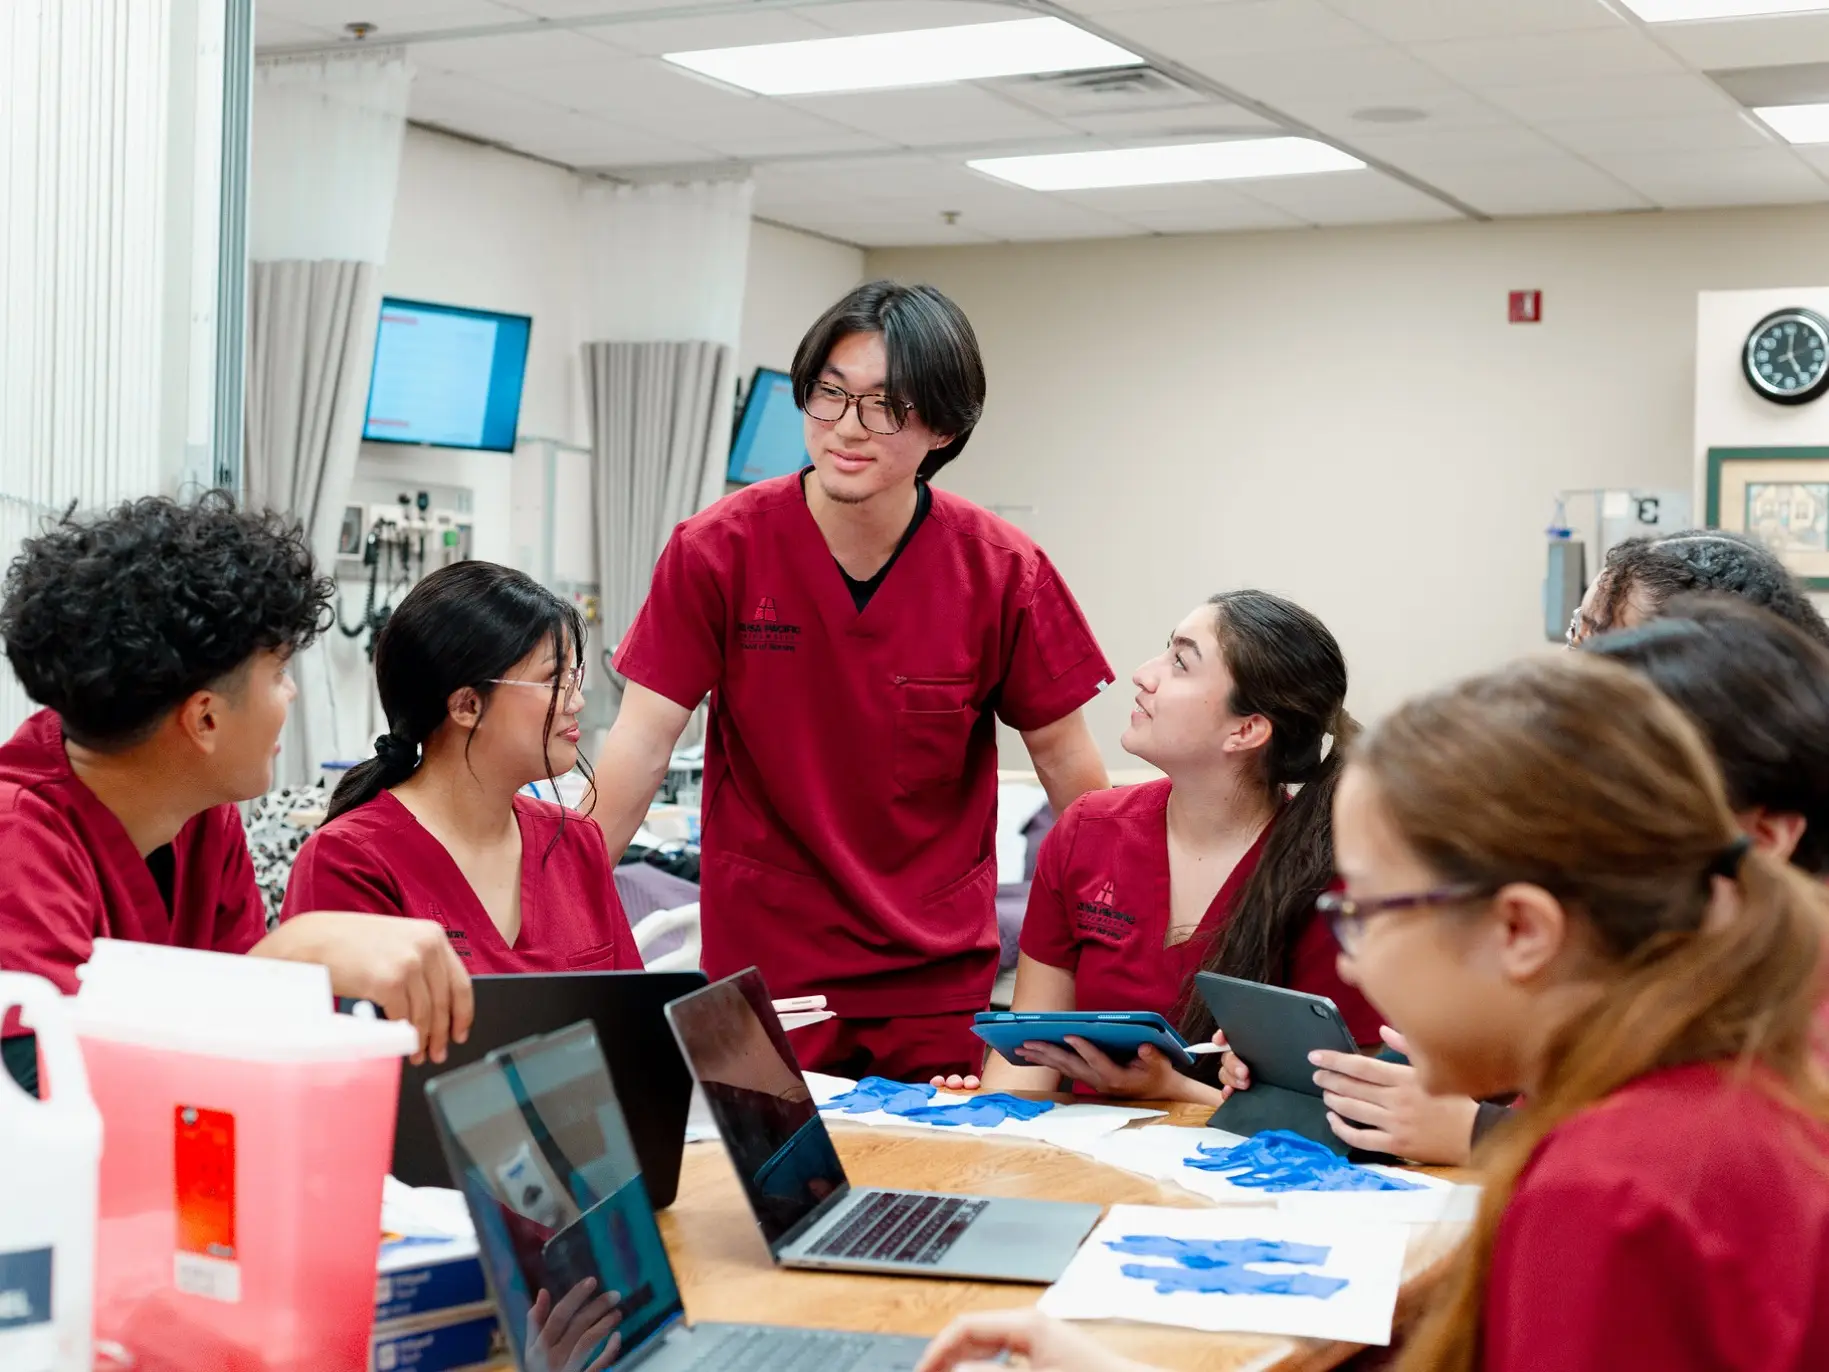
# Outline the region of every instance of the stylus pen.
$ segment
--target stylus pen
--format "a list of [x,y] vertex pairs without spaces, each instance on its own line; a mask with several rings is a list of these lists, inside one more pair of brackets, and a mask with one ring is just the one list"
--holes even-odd
[[827,1008],[827,998],[821,994],[812,996],[778,999],[773,1001],[773,1007],[777,1013],[793,1013],[823,1010]]

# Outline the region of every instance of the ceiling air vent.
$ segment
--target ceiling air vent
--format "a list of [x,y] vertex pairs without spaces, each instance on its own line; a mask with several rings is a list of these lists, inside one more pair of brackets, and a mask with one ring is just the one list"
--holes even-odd
[[1058,74],[1007,78],[985,83],[1041,113],[1059,117],[1070,117],[1134,111],[1182,109],[1216,104],[1211,98],[1183,85],[1163,73],[1145,65]]

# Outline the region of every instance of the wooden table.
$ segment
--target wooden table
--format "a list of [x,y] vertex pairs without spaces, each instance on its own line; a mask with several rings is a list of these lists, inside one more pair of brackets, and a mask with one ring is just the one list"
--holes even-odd
[[[687,1145],[677,1201],[660,1216],[660,1227],[682,1288],[690,1320],[765,1323],[932,1336],[960,1313],[1032,1305],[1043,1287],[777,1269],[772,1263],[723,1149],[714,1142]],[[1094,1202],[1199,1207],[1209,1204],[1203,1198],[1053,1147],[1010,1140],[972,1139],[854,1125],[827,1118],[852,1184]],[[1262,1336],[1213,1334],[1158,1326],[1096,1322],[1085,1326],[1123,1354],[1158,1367],[1203,1372],[1299,1372],[1336,1367],[1359,1349],[1356,1345]],[[1457,1234],[1418,1227],[1405,1263],[1406,1299],[1400,1301],[1400,1318],[1416,1294],[1414,1279],[1449,1252]],[[1169,1123],[1197,1126],[1211,1113],[1207,1108],[1171,1105]]]

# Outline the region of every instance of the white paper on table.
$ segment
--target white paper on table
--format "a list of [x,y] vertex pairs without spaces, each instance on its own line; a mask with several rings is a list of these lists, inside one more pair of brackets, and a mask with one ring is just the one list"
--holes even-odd
[[[1086,1153],[1095,1140],[1122,1130],[1133,1121],[1161,1117],[1163,1111],[1146,1108],[1095,1104],[1058,1105],[1032,1120],[1007,1119],[993,1126],[935,1124],[882,1111],[827,1115],[828,1120],[874,1127],[932,1130],[969,1137],[997,1136],[1027,1139]],[[815,1103],[822,1109],[857,1085],[855,1081],[814,1072],[804,1073]],[[972,1095],[938,1091],[925,1103],[938,1106],[971,1101]]]
[[1331,1218],[1423,1224],[1472,1218],[1480,1195],[1478,1186],[1460,1186],[1426,1174],[1395,1167],[1371,1165],[1369,1169],[1412,1183],[1421,1189],[1378,1192],[1302,1191],[1275,1192],[1237,1185],[1222,1175],[1187,1165],[1203,1145],[1217,1150],[1244,1142],[1243,1137],[1216,1129],[1157,1126],[1096,1138],[1084,1152],[1097,1161],[1186,1189],[1218,1205],[1274,1207],[1292,1214]]
[[390,1175],[384,1178],[381,1223],[384,1232],[411,1238],[439,1238],[460,1239],[474,1237],[473,1221],[463,1194],[455,1189],[431,1187],[410,1187]]
[[708,1102],[701,1088],[695,1083],[690,1101],[685,1132],[685,1143],[713,1141],[720,1139],[720,1133],[715,1119],[710,1110]]
[[[1069,1320],[1122,1319],[1220,1332],[1241,1332],[1343,1340],[1360,1344],[1388,1345],[1409,1234],[1401,1224],[1330,1220],[1257,1209],[1114,1206],[1089,1236],[1060,1279],[1044,1293],[1037,1307],[1044,1313]],[[1158,1293],[1152,1280],[1124,1275],[1126,1265],[1164,1265],[1167,1260],[1126,1255],[1113,1251],[1106,1243],[1137,1235],[1192,1239],[1255,1239],[1323,1246],[1329,1250],[1324,1265],[1294,1270],[1283,1264],[1260,1265],[1266,1271],[1299,1270],[1346,1279],[1347,1285],[1327,1297],[1183,1292]]]

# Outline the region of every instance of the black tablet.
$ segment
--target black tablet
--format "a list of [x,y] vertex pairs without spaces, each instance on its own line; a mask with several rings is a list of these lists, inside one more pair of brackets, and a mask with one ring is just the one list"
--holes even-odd
[[1197,975],[1197,989],[1230,1047],[1250,1068],[1253,1087],[1261,1083],[1314,1096],[1321,1094],[1313,1079],[1316,1070],[1307,1058],[1315,1049],[1357,1053],[1357,1045],[1336,1004],[1327,997],[1203,971]]

